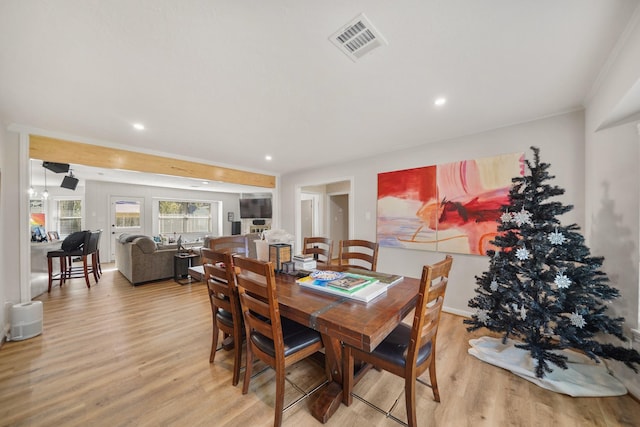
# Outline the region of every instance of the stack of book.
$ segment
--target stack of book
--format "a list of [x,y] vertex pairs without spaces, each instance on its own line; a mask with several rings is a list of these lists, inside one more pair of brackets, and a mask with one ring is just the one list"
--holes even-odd
[[343,277],[329,281],[319,280],[309,276],[301,278],[296,281],[301,286],[335,295],[342,296],[362,302],[368,302],[385,292],[389,285],[381,282],[375,278],[355,274],[347,273]]
[[311,270],[316,268],[317,264],[316,260],[314,259],[313,255],[299,254],[293,256],[294,265],[296,270]]

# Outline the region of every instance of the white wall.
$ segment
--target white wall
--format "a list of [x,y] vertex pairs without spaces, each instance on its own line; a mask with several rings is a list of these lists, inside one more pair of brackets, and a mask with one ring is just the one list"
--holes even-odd
[[[21,278],[20,265],[20,242],[19,223],[20,207],[19,161],[20,153],[19,138],[17,134],[5,131],[2,126],[1,138],[2,152],[0,163],[2,170],[0,204],[1,212],[0,217],[1,221],[0,225],[1,231],[0,246],[2,263],[0,288],[1,304],[3,328],[0,333],[4,333],[5,326],[8,322],[9,311],[8,306],[21,302],[20,282]],[[26,277],[30,275],[25,271]]]
[[[143,223],[144,227],[143,234],[155,235],[153,228],[154,220],[152,207],[155,199],[159,198],[206,201],[222,201],[222,208],[223,235],[231,235],[231,222],[227,221],[227,212],[234,212],[235,218],[239,218],[239,194],[235,193],[209,192],[135,185],[94,181],[87,181],[85,185],[85,228],[90,229],[103,229],[106,237],[110,231],[110,196],[129,197],[143,197],[145,209]],[[100,246],[101,254],[109,254],[108,239],[102,238]],[[104,256],[100,255],[105,261]]]
[[[625,318],[625,334],[631,338],[630,328],[639,328],[639,293],[640,177],[640,138],[636,127],[637,121],[597,131],[600,126],[612,115],[616,107],[640,80],[640,25],[637,11],[631,27],[627,29],[626,36],[618,46],[619,50],[601,79],[598,87],[586,106],[586,176],[587,194],[586,201],[587,241],[593,253],[605,257],[603,269],[611,280],[611,284],[620,290],[621,296],[611,306],[611,316],[621,316]],[[630,392],[636,396],[640,396],[640,377],[620,363],[612,363],[616,376],[622,379]],[[639,104],[635,113],[640,112]]]
[[[7,205],[4,195],[4,189],[6,180],[3,177],[3,172],[5,168],[4,164],[6,160],[5,147],[5,143],[6,135],[4,131],[4,125],[0,122],[0,146],[0,242],[3,242],[4,240],[5,216],[4,212]],[[8,316],[9,312],[8,307],[5,308],[5,291],[7,278],[5,271],[5,265],[4,261],[5,257],[5,245],[0,243],[0,271],[3,274],[0,274],[0,342],[5,336],[5,325],[9,324]]]
[[[531,159],[530,145],[540,147],[542,161],[552,164],[549,172],[557,177],[552,183],[567,190],[559,200],[566,204],[572,204],[576,207],[562,218],[563,223],[584,225],[584,112],[578,111],[541,120],[525,123],[465,137],[421,146],[416,148],[317,169],[284,175],[281,180],[282,212],[283,229],[294,230],[294,187],[309,182],[333,182],[335,177],[354,176],[354,187],[350,195],[354,198],[353,238],[376,240],[377,173],[522,151]],[[479,256],[454,254],[454,264],[445,302],[446,310],[462,314],[469,314],[468,300],[475,296],[475,277],[488,268],[487,257]],[[443,253],[392,248],[380,248],[378,270],[408,276],[419,277],[423,265],[442,259]]]

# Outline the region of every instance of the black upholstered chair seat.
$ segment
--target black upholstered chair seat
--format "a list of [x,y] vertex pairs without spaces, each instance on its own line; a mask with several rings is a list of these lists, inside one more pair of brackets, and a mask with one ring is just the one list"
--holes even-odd
[[216,316],[217,320],[230,327],[233,327],[234,324],[232,315],[229,311],[221,309],[218,309]]
[[[281,321],[284,345],[284,353],[285,357],[313,344],[318,343],[322,339],[318,332],[286,318],[282,318]],[[275,353],[274,344],[272,340],[253,330],[251,334],[251,339],[254,344],[263,351],[273,357],[275,357]]]
[[60,249],[56,250],[48,251],[47,253],[47,257],[50,258],[54,258],[66,256],[66,252],[64,250]]
[[[372,353],[379,358],[387,361],[396,365],[404,367],[406,364],[406,359],[408,347],[411,336],[411,327],[404,324],[400,324],[376,347]],[[431,340],[419,349],[417,361],[418,365],[426,361],[431,353]]]

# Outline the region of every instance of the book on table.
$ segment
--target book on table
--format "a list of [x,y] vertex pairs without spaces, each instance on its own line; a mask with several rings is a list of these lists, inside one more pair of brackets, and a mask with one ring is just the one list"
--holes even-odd
[[315,279],[309,275],[295,280],[298,284],[306,288],[336,295],[363,302],[368,302],[380,295],[386,292],[388,285],[381,282],[377,279],[357,274],[347,273],[343,277],[329,281]]
[[312,270],[316,268],[317,267],[317,263],[313,258],[309,261],[300,261],[294,258],[294,265],[296,270]]
[[305,262],[314,261],[315,259],[313,255],[314,254],[297,254],[293,256],[293,260],[296,261]]
[[378,281],[386,284],[389,286],[395,285],[397,283],[403,280],[404,278],[403,276],[394,274],[378,272],[371,271],[357,268],[348,268],[345,273],[361,275],[378,279]]

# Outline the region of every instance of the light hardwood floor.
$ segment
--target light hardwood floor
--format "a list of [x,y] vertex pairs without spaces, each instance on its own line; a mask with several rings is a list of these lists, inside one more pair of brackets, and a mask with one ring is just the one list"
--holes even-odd
[[[220,351],[214,364],[208,364],[211,334],[211,313],[203,282],[182,286],[170,280],[133,287],[108,263],[100,283],[87,289],[83,280],[78,279],[37,298],[44,302],[44,326],[42,335],[24,341],[6,342],[0,350],[0,426],[270,426],[273,421],[273,372],[266,369],[252,380],[249,394],[242,396],[241,385],[231,386],[232,352]],[[467,354],[468,340],[484,333],[468,334],[460,317],[443,313],[437,359],[441,403],[434,403],[430,389],[418,384],[418,423],[425,426],[640,426],[640,404],[629,396],[606,398],[573,398],[545,390],[504,370],[485,363]],[[406,420],[402,380],[387,373],[371,370],[355,388],[354,393],[391,412],[392,416]],[[352,407],[341,406],[326,425],[331,426],[399,426],[397,422],[355,398]],[[285,405],[309,393],[322,383],[323,368],[312,361],[304,361],[289,370]],[[308,412],[313,394],[285,412],[284,425],[298,427],[320,425]]]

